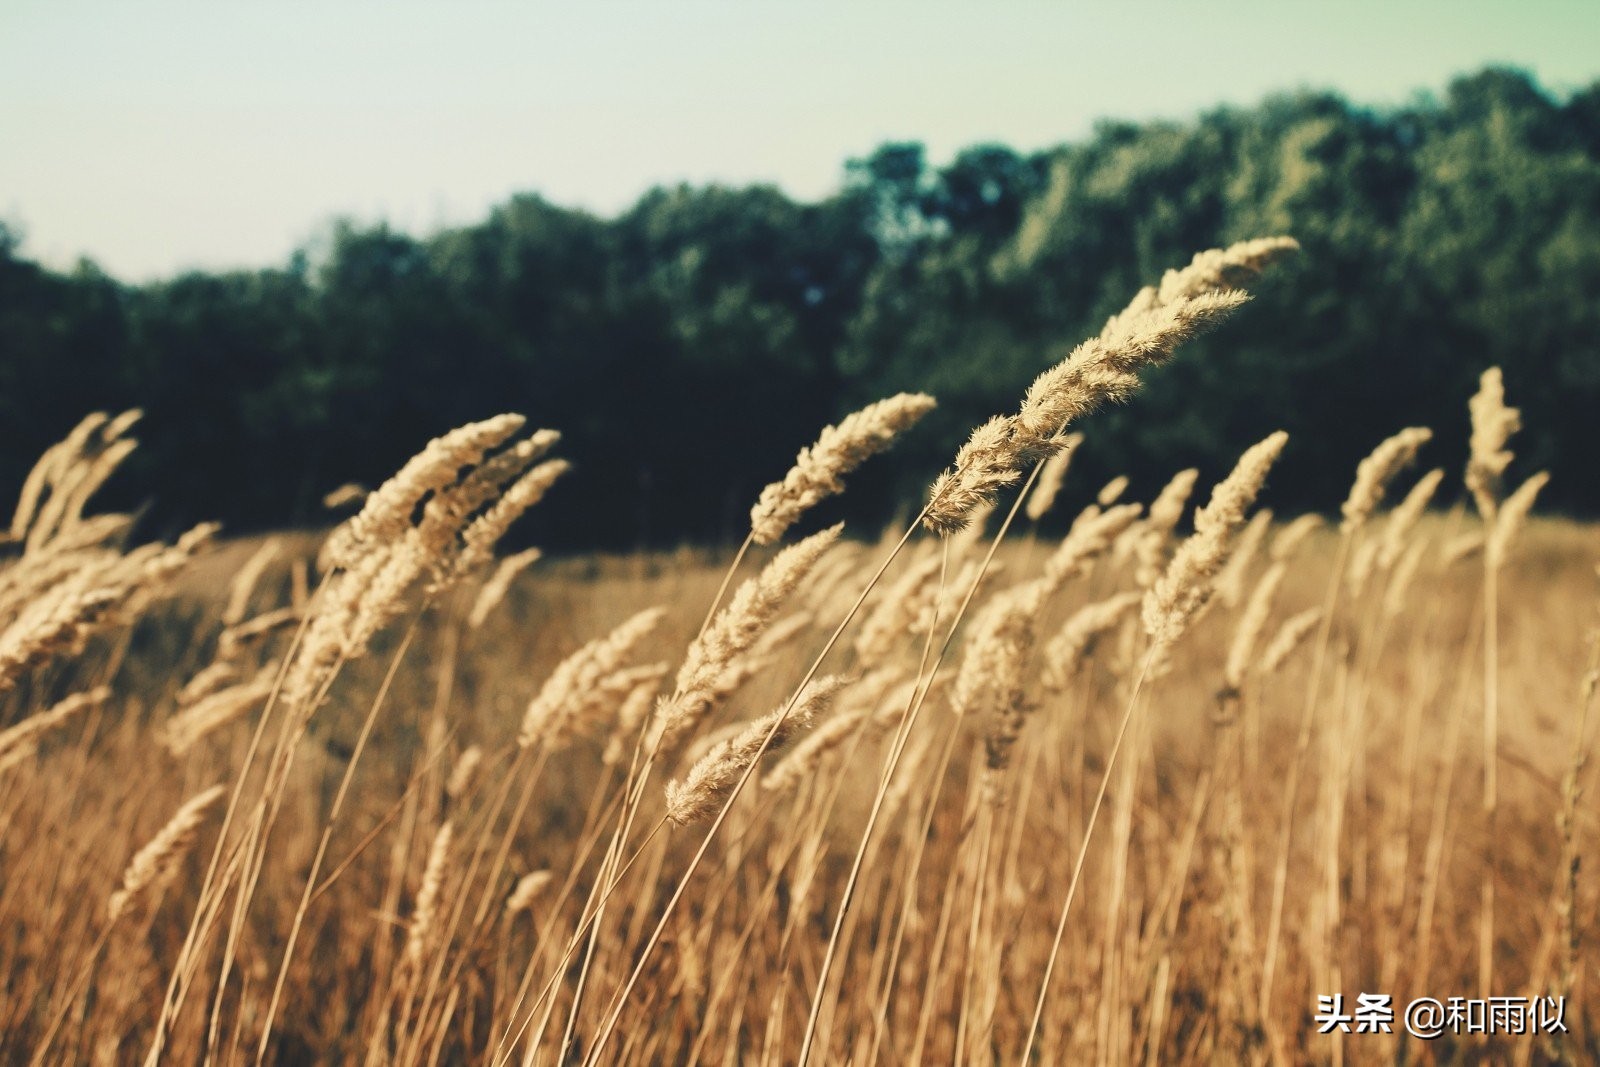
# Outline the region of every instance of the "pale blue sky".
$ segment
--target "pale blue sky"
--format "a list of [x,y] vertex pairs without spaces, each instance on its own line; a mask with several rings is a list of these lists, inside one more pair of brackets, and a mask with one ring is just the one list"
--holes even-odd
[[535,190],[558,202],[613,213],[655,182],[773,181],[802,199],[825,195],[838,184],[843,161],[887,139],[921,139],[940,163],[965,144],[995,139],[1029,150],[1082,136],[1097,118],[1185,117],[1219,102],[1252,103],[1275,88],[1333,87],[1364,103],[1397,103],[1492,61],[1526,66],[1557,91],[1600,79],[1600,1],[1405,2],[1064,3],[867,0],[807,3],[590,0],[586,3],[244,2],[0,0],[0,218],[24,227],[27,252],[59,266],[85,254],[132,281],[192,268],[278,264],[341,213],[421,232],[475,219],[514,191]]

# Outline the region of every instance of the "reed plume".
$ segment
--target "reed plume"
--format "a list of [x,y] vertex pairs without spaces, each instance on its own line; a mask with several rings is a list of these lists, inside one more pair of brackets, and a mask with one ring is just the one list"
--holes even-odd
[[673,780],[666,786],[666,818],[676,825],[688,825],[709,819],[716,815],[746,771],[761,754],[781,747],[825,712],[846,680],[837,676],[824,676],[809,683],[792,703],[785,701],[765,716],[753,721],[737,736],[716,745],[696,762],[682,780]]
[[776,543],[801,515],[821,501],[844,490],[843,477],[889,445],[937,405],[933,397],[919,393],[900,393],[872,404],[823,429],[815,443],[801,451],[784,478],[765,487],[751,513],[752,540],[761,545]]
[[1287,442],[1287,434],[1279,430],[1245,452],[1229,476],[1216,486],[1207,505],[1195,514],[1195,532],[1179,547],[1165,573],[1146,594],[1142,609],[1145,630],[1157,645],[1170,645],[1211,596],[1213,579],[1227,557],[1233,532],[1243,523],[1245,512],[1255,500],[1272,465]]
[[1432,436],[1432,431],[1422,427],[1412,427],[1400,431],[1379,444],[1358,466],[1355,479],[1341,510],[1343,518],[1342,528],[1347,532],[1360,529],[1381,502],[1391,481],[1414,461],[1419,450]]
[[537,548],[530,548],[502,560],[491,577],[481,588],[468,614],[467,624],[470,629],[479,629],[498,605],[502,602],[512,583],[522,572],[542,557],[542,551]]
[[957,455],[955,466],[935,480],[922,522],[934,533],[947,534],[961,528],[972,508],[993,499],[998,490],[1018,480],[1022,466],[1060,450],[1064,428],[1105,403],[1126,400],[1138,387],[1138,372],[1164,363],[1177,345],[1221,321],[1250,298],[1236,287],[1297,245],[1290,238],[1270,238],[1198,255],[1185,271],[1169,272],[1160,287],[1143,290],[1130,308],[1107,323],[1100,335],[1082,343],[1064,360],[1041,374],[1029,388],[1017,415],[996,417],[978,428]]
[[1041,466],[1039,475],[1025,505],[1024,512],[1030,520],[1037,522],[1051,509],[1063,483],[1072,457],[1083,441],[1083,433],[1072,433],[1063,436],[1060,449],[1047,458]]
[[813,535],[781,551],[756,577],[747,580],[690,646],[676,678],[675,692],[656,709],[655,740],[657,749],[671,749],[703,722],[721,695],[727,691],[730,674],[739,669],[739,662],[771,623],[783,601],[790,596],[823,554],[836,543],[843,527],[841,523]]
[[1497,509],[1500,481],[1514,454],[1504,448],[1511,436],[1521,428],[1520,410],[1506,405],[1501,369],[1492,366],[1481,374],[1479,391],[1468,401],[1472,427],[1469,458],[1464,481],[1485,521],[1492,521]]
[[219,784],[200,792],[187,801],[149,842],[137,852],[125,870],[120,888],[110,896],[107,906],[108,921],[115,922],[134,903],[153,886],[170,878],[194,844],[198,829],[209,809],[225,795],[225,787]]

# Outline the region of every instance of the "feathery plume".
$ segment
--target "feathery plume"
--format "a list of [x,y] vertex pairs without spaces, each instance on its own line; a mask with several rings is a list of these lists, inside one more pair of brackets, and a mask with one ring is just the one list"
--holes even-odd
[[1242,687],[1257,644],[1268,620],[1277,591],[1287,569],[1286,564],[1279,562],[1271,565],[1256,585],[1244,610],[1239,619],[1226,661],[1224,675],[1227,690],[1237,693]]
[[1215,585],[1217,599],[1229,608],[1237,607],[1243,598],[1246,579],[1258,551],[1271,525],[1273,514],[1271,509],[1262,508],[1253,515],[1240,534],[1228,560],[1217,577]]
[[491,577],[481,588],[468,614],[467,624],[470,629],[479,629],[498,605],[502,602],[512,583],[520,574],[543,556],[539,548],[530,548],[502,560]]
[[257,549],[235,575],[230,583],[228,600],[221,617],[224,626],[235,626],[245,619],[250,599],[262,574],[277,556],[280,549],[280,541],[275,538],[267,538]]
[[453,838],[453,822],[447,820],[439,828],[434,836],[414,906],[402,959],[403,965],[414,973],[421,965],[430,940],[448,864],[449,852]]
[[836,543],[843,527],[840,523],[783,549],[757,576],[746,581],[688,649],[677,676],[675,692],[657,708],[655,729],[657,749],[674,747],[706,718],[727,684],[729,675],[773,620],[782,602],[791,594],[825,552]]
[[926,605],[936,594],[942,561],[937,554],[929,553],[914,561],[893,583],[885,588],[880,598],[863,620],[853,645],[857,664],[881,663],[890,656],[898,644],[911,629]]
[[1097,494],[1096,502],[1102,507],[1108,507],[1121,498],[1130,483],[1126,476],[1118,475],[1103,486]]
[[1198,469],[1190,468],[1176,472],[1151,504],[1134,545],[1138,565],[1136,580],[1141,587],[1148,588],[1159,578],[1167,563],[1167,549],[1171,541],[1173,531],[1181,519],[1199,475]]
[[1322,527],[1322,516],[1311,512],[1307,512],[1279,531],[1272,541],[1272,550],[1269,554],[1274,563],[1285,563],[1306,543],[1306,539]]
[[269,665],[261,670],[249,681],[213,692],[197,700],[167,721],[161,732],[161,744],[174,756],[182,756],[207,736],[263,704],[272,692],[277,674],[277,665]]
[[1022,465],[1058,451],[1065,427],[1103,404],[1127,399],[1139,386],[1138,372],[1164,363],[1178,344],[1222,320],[1250,298],[1241,290],[1222,286],[1241,284],[1273,260],[1298,246],[1289,238],[1274,238],[1198,255],[1187,269],[1168,276],[1160,289],[1143,290],[1126,311],[1110,320],[1098,336],[1082,343],[1061,362],[1042,373],[1029,388],[1017,415],[993,419],[979,428],[957,456],[955,466],[935,481],[923,522],[933,533],[946,534],[960,528],[968,511],[1017,479]]
[[1487,554],[1490,566],[1498,568],[1503,564],[1510,546],[1522,528],[1538,494],[1549,480],[1549,472],[1540,472],[1531,476],[1500,505],[1494,521],[1493,529],[1487,540]]
[[125,870],[121,886],[107,901],[108,920],[113,923],[143,894],[154,885],[171,877],[194,843],[199,826],[210,808],[225,795],[225,788],[219,784],[205,790],[188,800],[169,821],[146,845],[137,852]]
[[1243,523],[1245,513],[1258,494],[1269,471],[1289,438],[1280,430],[1247,450],[1228,477],[1216,486],[1207,505],[1195,514],[1195,533],[1180,546],[1164,574],[1146,594],[1142,610],[1145,630],[1157,644],[1170,645],[1204,604],[1209,600],[1215,575],[1227,557],[1233,532]]
[[1440,565],[1445,568],[1475,555],[1484,548],[1486,539],[1481,532],[1466,532],[1453,537],[1442,545],[1440,553]]
[[794,464],[783,479],[765,487],[751,513],[752,538],[756,544],[766,545],[776,542],[806,510],[844,489],[842,478],[872,456],[889,447],[893,441],[935,407],[935,399],[924,394],[901,393],[872,404],[823,429],[815,443],[799,453]]
[[581,721],[608,715],[632,690],[638,679],[631,677],[616,678],[640,642],[653,631],[665,615],[665,608],[653,607],[633,615],[606,636],[590,641],[560,662],[525,710],[517,741],[524,748],[536,743],[555,744],[573,732]]
[[1398,616],[1405,606],[1405,598],[1416,575],[1428,545],[1426,538],[1418,538],[1407,547],[1392,568],[1383,603],[1383,612],[1391,619]]
[[1464,480],[1476,503],[1481,516],[1486,520],[1492,520],[1497,507],[1500,481],[1514,454],[1504,448],[1510,437],[1521,428],[1520,411],[1505,404],[1502,375],[1499,367],[1492,367],[1484,371],[1480,379],[1480,389],[1469,401],[1472,429],[1469,460]]
[[530,911],[534,900],[552,883],[553,875],[550,870],[539,870],[523,875],[518,881],[506,900],[505,911],[508,918],[524,911]]
[[524,427],[525,417],[514,414],[506,414],[460,427],[434,439],[377,490],[368,495],[361,510],[329,536],[320,554],[319,565],[324,572],[353,566],[361,554],[375,545],[381,546],[404,536],[411,527],[412,512],[424,497],[456,482],[462,468],[478,464],[486,453],[506,441]]
[[23,758],[29,757],[36,749],[38,736],[57,727],[70,718],[105,701],[110,695],[110,688],[102,686],[86,692],[67,697],[49,708],[0,731],[0,770],[10,767]]
[[1083,433],[1071,433],[1063,437],[1060,449],[1047,458],[1041,466],[1039,475],[1023,509],[1030,520],[1037,522],[1051,509],[1058,495],[1068,469],[1070,461],[1083,439]]
[[780,748],[827,709],[846,680],[837,676],[827,676],[813,681],[794,699],[792,709],[786,701],[764,717],[753,721],[737,736],[715,746],[695,763],[683,779],[670,781],[666,788],[666,818],[680,826],[704,821],[716,815],[745,772],[763,752]]
[[1317,608],[1310,608],[1287,619],[1264,651],[1259,668],[1261,675],[1275,674],[1321,620],[1321,611]]
[[471,786],[482,761],[483,753],[481,746],[475,744],[468,747],[458,755],[446,784],[446,796],[453,801],[459,801],[467,792]]
[[1422,427],[1410,427],[1402,430],[1380,443],[1358,466],[1355,478],[1346,501],[1342,506],[1342,529],[1348,532],[1360,528],[1381,502],[1390,482],[1414,461],[1419,450],[1432,436],[1432,430]]
[[1059,588],[1066,582],[1084,573],[1090,563],[1110,549],[1115,539],[1137,520],[1142,510],[1141,504],[1115,505],[1104,511],[1086,509],[1074,522],[1068,533],[1043,566],[1049,593]]
[[219,636],[217,644],[217,655],[220,660],[231,660],[252,642],[272,633],[292,626],[300,621],[301,615],[300,609],[293,606],[286,606],[265,612],[253,618],[227,628]]
[[1098,639],[1118,625],[1142,600],[1142,593],[1124,592],[1084,606],[1071,615],[1044,647],[1042,682],[1047,689],[1057,692],[1065,688]]

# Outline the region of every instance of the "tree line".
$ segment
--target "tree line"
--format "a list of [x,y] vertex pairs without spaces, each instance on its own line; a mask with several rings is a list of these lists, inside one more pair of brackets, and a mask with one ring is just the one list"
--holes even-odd
[[1103,122],[1085,140],[1026,155],[999,144],[977,145],[936,167],[917,143],[892,143],[846,165],[839,191],[818,203],[798,203],[771,186],[658,187],[611,219],[519,194],[478,223],[418,238],[385,226],[341,223],[282,266],[125,285],[88,262],[60,272],[26,258],[16,228],[0,228],[0,491],[12,493],[39,452],[93,408],[147,411],[133,468],[106,492],[161,525],[218,517],[237,530],[321,520],[321,495],[346,481],[376,484],[434,433],[508,409],[560,430],[575,469],[531,525],[542,544],[619,547],[738,537],[755,495],[828,420],[900,389],[933,392],[941,406],[893,452],[860,472],[837,512],[875,523],[911,505],[974,424],[1014,406],[1028,381],[1121,307],[1136,290],[1199,250],[1247,237],[1288,232],[1305,250],[1261,287],[1258,300],[1216,334],[1191,344],[1127,406],[1095,416],[1074,472],[1082,494],[1120,472],[1146,497],[1182,466],[1221,474],[1244,446],[1281,427],[1292,439],[1266,500],[1284,512],[1337,507],[1359,457],[1399,426],[1424,422],[1437,432],[1424,461],[1455,468],[1465,459],[1466,401],[1485,366],[1504,367],[1508,399],[1524,410],[1518,469],[1550,468],[1549,505],[1580,513],[1600,508],[1600,190],[1600,84],[1556,95],[1522,72],[1494,67],[1398,108],[1368,109],[1330,93],[1296,92],[1178,122]]

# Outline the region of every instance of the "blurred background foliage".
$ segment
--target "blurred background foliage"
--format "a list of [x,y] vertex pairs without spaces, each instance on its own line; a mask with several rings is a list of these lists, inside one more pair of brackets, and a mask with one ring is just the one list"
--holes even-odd
[[1280,426],[1293,436],[1267,500],[1283,512],[1336,507],[1360,456],[1401,425],[1430,424],[1438,435],[1423,459],[1454,471],[1464,462],[1468,398],[1485,366],[1503,366],[1509,400],[1525,411],[1517,471],[1552,470],[1548,504],[1580,514],[1600,509],[1600,84],[1557,97],[1517,70],[1487,69],[1402,108],[1374,112],[1324,92],[1276,96],[1253,108],[1220,108],[1189,122],[1102,123],[1086,141],[1024,156],[1001,145],[976,145],[936,168],[916,143],[892,143],[847,164],[839,192],[821,203],[797,203],[773,187],[659,187],[611,220],[519,195],[478,224],[421,239],[384,227],[341,223],[278,269],[185,275],[140,287],[120,283],[86,261],[63,273],[28,260],[16,228],[0,230],[0,491],[12,493],[39,452],[93,408],[144,407],[143,447],[107,503],[141,505],[157,526],[218,517],[235,529],[323,521],[321,494],[347,481],[376,484],[435,433],[507,409],[562,431],[576,469],[530,527],[547,547],[615,547],[739,538],[752,499],[828,421],[895,390],[931,391],[942,407],[887,457],[862,470],[833,512],[876,523],[909,506],[979,420],[1014,407],[1027,382],[1162,273],[1202,249],[1257,235],[1292,233],[1305,251],[1260,288],[1259,300],[1216,334],[1191,345],[1128,406],[1094,417],[1073,480],[1084,494],[1121,472],[1145,500],[1179,467],[1221,473],[1242,448]]

